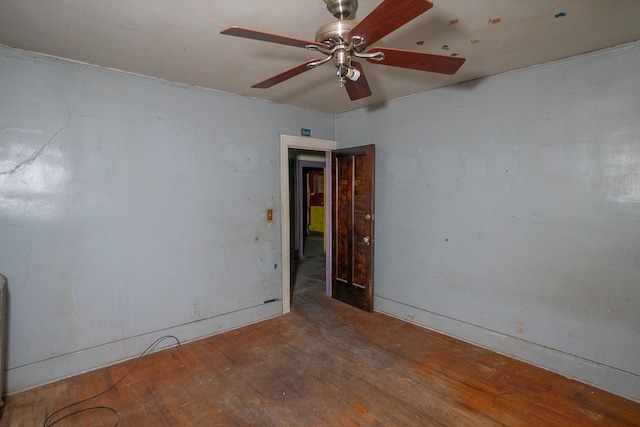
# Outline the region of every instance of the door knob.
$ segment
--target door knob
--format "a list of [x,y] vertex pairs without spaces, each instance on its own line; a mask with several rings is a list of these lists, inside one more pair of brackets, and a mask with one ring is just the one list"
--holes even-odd
[[363,236],[363,242],[367,245],[371,244],[370,243],[370,238],[369,236],[365,236],[364,238]]

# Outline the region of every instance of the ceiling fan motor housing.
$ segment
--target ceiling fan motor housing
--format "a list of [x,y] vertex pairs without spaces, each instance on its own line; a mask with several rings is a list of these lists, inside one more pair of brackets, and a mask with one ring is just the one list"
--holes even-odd
[[326,24],[320,27],[317,31],[315,37],[315,41],[319,43],[324,43],[331,40],[335,41],[342,40],[346,40],[346,35],[356,26],[357,22],[352,20],[346,20],[344,21],[334,21]]
[[334,17],[341,19],[347,18],[349,16],[354,13],[357,8],[357,0],[324,0],[327,5],[327,9],[331,12]]

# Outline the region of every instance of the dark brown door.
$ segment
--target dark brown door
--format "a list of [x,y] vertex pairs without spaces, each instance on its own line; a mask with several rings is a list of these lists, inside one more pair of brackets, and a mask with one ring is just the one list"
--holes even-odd
[[332,297],[366,311],[373,312],[374,256],[374,189],[375,145],[357,147],[337,150],[332,155]]

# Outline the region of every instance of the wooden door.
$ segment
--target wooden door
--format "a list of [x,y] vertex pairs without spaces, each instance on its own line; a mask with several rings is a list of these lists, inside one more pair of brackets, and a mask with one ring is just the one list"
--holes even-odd
[[374,256],[374,187],[375,145],[364,146],[337,150],[332,153],[332,297],[366,311],[373,312]]

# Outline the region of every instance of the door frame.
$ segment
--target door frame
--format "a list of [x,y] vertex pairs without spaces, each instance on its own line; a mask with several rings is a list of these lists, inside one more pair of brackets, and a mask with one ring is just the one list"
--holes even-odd
[[[291,277],[290,240],[291,236],[290,223],[290,200],[289,177],[289,148],[316,151],[323,151],[328,154],[333,150],[337,149],[337,142],[335,141],[288,135],[280,135],[280,188],[281,248],[282,292],[282,314],[290,313],[291,307]],[[326,233],[329,225],[325,220],[325,233],[330,239],[330,233]],[[329,240],[326,247],[329,247],[330,241]],[[325,179],[330,174],[326,173]]]

